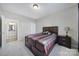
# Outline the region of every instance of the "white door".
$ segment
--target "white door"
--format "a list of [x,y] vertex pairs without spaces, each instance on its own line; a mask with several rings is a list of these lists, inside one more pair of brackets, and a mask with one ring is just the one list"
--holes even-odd
[[36,24],[35,23],[31,23],[31,34],[35,34],[36,32]]

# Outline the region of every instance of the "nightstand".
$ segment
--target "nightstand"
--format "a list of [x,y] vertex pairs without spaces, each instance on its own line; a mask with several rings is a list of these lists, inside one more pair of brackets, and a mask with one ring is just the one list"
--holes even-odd
[[70,48],[71,48],[71,37],[67,36],[63,36],[59,35],[57,39],[57,43],[60,45]]

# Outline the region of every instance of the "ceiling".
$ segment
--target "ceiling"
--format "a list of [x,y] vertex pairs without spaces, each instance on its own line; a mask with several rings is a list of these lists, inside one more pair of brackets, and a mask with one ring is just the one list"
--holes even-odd
[[0,9],[1,7],[3,11],[7,11],[13,13],[24,16],[34,19],[38,19],[43,17],[49,14],[51,14],[59,11],[76,5],[78,4],[74,3],[38,3],[39,7],[39,9],[33,9],[32,5],[33,7],[33,3],[6,3],[8,4],[3,3],[1,4],[0,5]]

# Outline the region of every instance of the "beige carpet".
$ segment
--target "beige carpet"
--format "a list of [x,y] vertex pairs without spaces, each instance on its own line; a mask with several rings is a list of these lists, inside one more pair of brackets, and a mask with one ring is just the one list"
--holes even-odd
[[[1,48],[0,49],[0,56],[34,56],[30,50],[26,47],[25,46],[25,42],[23,41],[12,41],[14,42],[7,43],[5,47]],[[65,47],[61,46],[60,47],[57,43],[55,46],[56,47],[54,47],[49,55],[50,56],[68,56],[79,55],[77,50],[75,49],[69,49]]]

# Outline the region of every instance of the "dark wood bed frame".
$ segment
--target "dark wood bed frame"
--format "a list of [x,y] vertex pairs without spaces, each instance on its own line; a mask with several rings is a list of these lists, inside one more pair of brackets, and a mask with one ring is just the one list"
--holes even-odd
[[52,33],[56,33],[58,36],[58,26],[52,26],[50,27],[43,27],[43,32],[46,31],[48,31]]
[[[48,31],[52,33],[55,33],[58,37],[58,26],[53,26],[49,27],[43,27],[43,32]],[[34,46],[31,48],[29,48],[34,55],[37,56],[46,56],[46,54],[41,52],[42,51],[38,51],[40,50],[38,49]],[[47,55],[49,55],[49,54],[53,48],[53,46],[52,46],[49,51]],[[26,43],[25,41],[25,45],[27,46]],[[56,39],[56,41],[57,41],[57,40]],[[39,44],[40,44],[40,43],[39,42]],[[29,45],[29,44],[28,43],[28,45]]]

